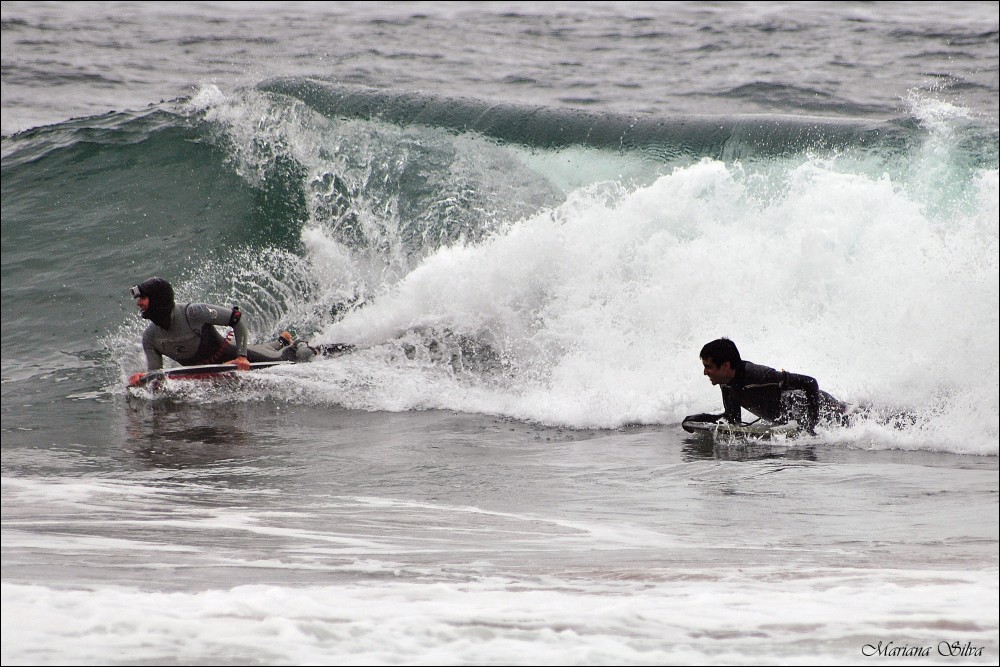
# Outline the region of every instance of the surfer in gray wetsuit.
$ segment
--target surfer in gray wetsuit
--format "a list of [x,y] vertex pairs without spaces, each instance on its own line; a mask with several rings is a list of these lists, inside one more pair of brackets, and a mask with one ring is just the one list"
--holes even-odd
[[816,425],[821,422],[844,424],[852,408],[820,389],[814,377],[784,371],[742,360],[736,345],[728,338],[720,338],[705,345],[700,352],[705,374],[714,385],[720,386],[724,405],[724,414],[704,414],[688,416],[684,421],[715,422],[723,418],[734,424],[742,424],[742,409],[746,409],[759,417],[775,423],[784,423],[793,419],[808,432],[813,434]]
[[[276,343],[248,346],[248,331],[239,308],[200,303],[175,304],[173,287],[163,278],[153,277],[131,288],[131,294],[142,313],[142,317],[151,321],[143,333],[142,344],[149,371],[163,368],[163,357],[167,356],[184,366],[231,363],[241,370],[250,370],[250,363],[266,361],[303,361],[313,356],[313,351],[307,344],[293,341],[285,333]],[[216,327],[231,327],[233,334],[232,341],[221,336]]]

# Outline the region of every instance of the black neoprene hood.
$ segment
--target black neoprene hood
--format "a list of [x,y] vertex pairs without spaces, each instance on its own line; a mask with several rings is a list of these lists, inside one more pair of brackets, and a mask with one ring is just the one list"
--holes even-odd
[[152,277],[138,285],[140,295],[149,297],[149,307],[143,312],[142,317],[150,320],[162,328],[169,328],[171,314],[175,305],[174,292],[172,286],[167,280],[157,277]]

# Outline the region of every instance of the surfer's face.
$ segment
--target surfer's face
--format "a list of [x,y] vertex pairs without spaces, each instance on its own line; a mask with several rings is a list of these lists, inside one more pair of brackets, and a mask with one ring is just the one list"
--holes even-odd
[[735,376],[735,372],[729,361],[724,362],[720,365],[716,365],[711,358],[702,358],[704,369],[704,375],[709,378],[713,385],[726,384],[732,381]]
[[145,312],[149,307],[150,301],[148,296],[141,295],[135,299],[137,305],[141,312]]

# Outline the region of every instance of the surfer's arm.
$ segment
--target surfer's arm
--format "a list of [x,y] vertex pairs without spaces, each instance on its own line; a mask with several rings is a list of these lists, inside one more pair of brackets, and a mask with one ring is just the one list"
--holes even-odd
[[208,324],[220,327],[230,327],[233,332],[233,343],[237,351],[237,356],[233,363],[242,370],[248,370],[250,366],[247,357],[248,329],[238,307],[227,307],[209,304],[198,303],[187,305],[186,314],[189,322],[193,324]]
[[155,348],[153,340],[153,334],[150,328],[143,333],[142,344],[143,349],[146,359],[148,372],[162,369],[163,365],[163,355]]
[[237,349],[237,357],[246,359],[248,339],[248,329],[242,318],[241,313],[237,307],[233,307],[228,324],[232,329],[234,333],[234,344]]
[[723,417],[731,423],[739,425],[742,421],[742,408],[736,397],[733,395],[733,391],[723,387],[722,392],[724,407],[724,413],[719,417]]
[[785,391],[790,390],[802,390],[807,398],[807,417],[808,423],[804,425],[807,431],[812,433],[819,419],[819,389],[817,380],[810,376],[782,371],[781,389]]
[[237,349],[237,357],[231,363],[235,364],[239,370],[249,370],[251,367],[247,355],[248,330],[243,320],[240,310],[234,306],[232,310],[229,325],[232,329],[234,333],[234,344]]

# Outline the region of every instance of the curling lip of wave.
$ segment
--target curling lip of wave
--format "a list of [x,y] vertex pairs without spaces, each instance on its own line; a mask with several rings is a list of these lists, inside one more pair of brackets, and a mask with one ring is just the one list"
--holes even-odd
[[661,157],[684,155],[726,158],[741,155],[776,155],[799,151],[803,148],[841,148],[879,142],[896,142],[905,131],[892,123],[828,117],[775,115],[658,117],[586,112],[570,108],[540,107],[496,103],[468,98],[451,98],[430,94],[388,91],[354,86],[349,87],[315,78],[294,77],[265,81],[255,86],[258,90],[292,97],[329,118],[350,117],[380,120],[403,126],[424,125],[460,131],[472,131],[506,142],[547,149],[577,145],[654,154]]

